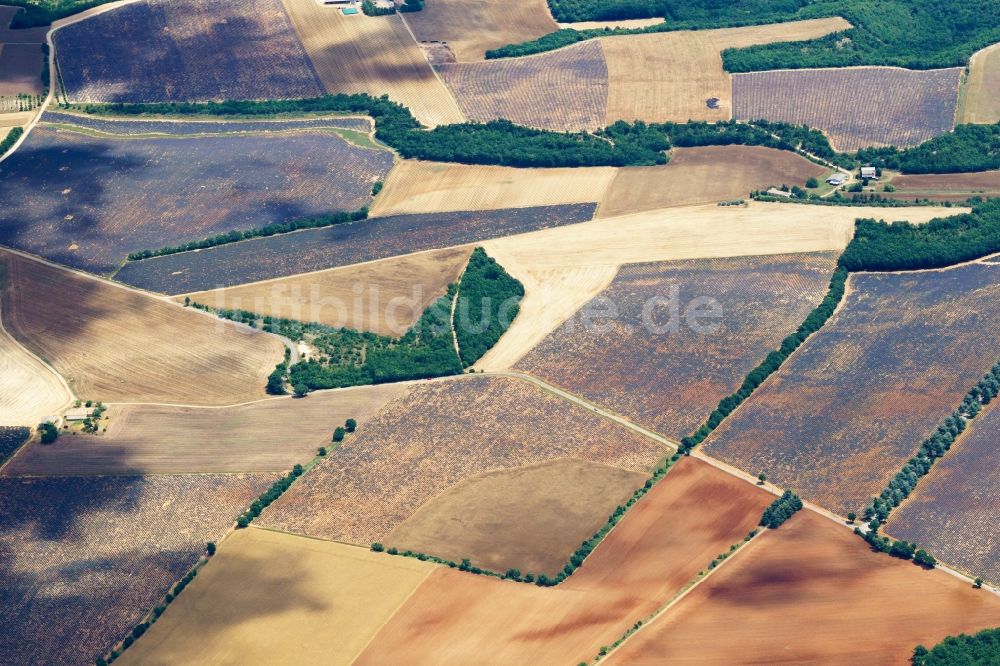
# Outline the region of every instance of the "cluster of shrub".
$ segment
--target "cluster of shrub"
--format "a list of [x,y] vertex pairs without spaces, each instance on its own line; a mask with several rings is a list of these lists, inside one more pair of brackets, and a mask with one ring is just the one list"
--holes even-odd
[[495,345],[519,312],[519,304],[524,295],[524,287],[519,281],[511,276],[481,248],[475,248],[458,285],[453,323],[461,361],[464,367],[472,365]]
[[958,665],[975,666],[984,666],[1000,663],[1000,628],[982,630],[974,635],[949,636],[928,651],[923,645],[915,647],[911,660],[912,666],[954,666]]
[[839,260],[841,266],[851,271],[888,271],[939,268],[971,260],[1000,251],[1000,199],[992,199],[975,206],[970,213],[932,220],[926,224],[916,225],[905,222],[886,223],[869,219],[857,221],[854,237]]
[[[356,419],[348,418],[343,426],[336,427],[331,436],[331,448],[337,448],[343,441],[347,434],[355,432],[357,425]],[[328,453],[327,447],[319,447],[318,454],[319,457],[325,457]]]
[[388,7],[377,6],[372,0],[362,0],[362,12],[368,16],[382,16],[394,14],[397,12],[395,4]]
[[929,173],[959,173],[984,171],[1000,168],[1000,123],[991,125],[975,124],[958,125],[951,132],[928,140],[914,147],[901,149],[894,147],[870,148],[862,149],[857,152],[857,159],[864,163],[914,174]]
[[796,331],[786,336],[778,349],[770,352],[760,364],[749,373],[738,390],[732,394],[722,399],[716,409],[712,411],[707,420],[695,432],[681,440],[680,453],[685,454],[705,440],[722,422],[735,409],[768,377],[775,372],[794,351],[811,335],[820,329],[832,315],[844,295],[848,271],[841,267],[835,271],[824,299],[807,317]]
[[2,157],[7,151],[11,149],[16,142],[20,139],[24,131],[22,127],[14,127],[9,131],[7,135],[0,143],[0,157]]
[[765,509],[760,520],[759,525],[772,529],[776,529],[798,511],[802,509],[803,505],[802,500],[790,490],[785,490],[783,494]]
[[302,218],[281,223],[275,223],[242,231],[234,230],[225,233],[175,246],[170,246],[152,250],[148,249],[131,253],[127,257],[129,261],[138,261],[144,259],[218,246],[259,237],[265,237],[303,229],[318,228],[353,222],[366,219],[368,215],[368,208],[362,208],[351,212],[339,211],[312,217]]

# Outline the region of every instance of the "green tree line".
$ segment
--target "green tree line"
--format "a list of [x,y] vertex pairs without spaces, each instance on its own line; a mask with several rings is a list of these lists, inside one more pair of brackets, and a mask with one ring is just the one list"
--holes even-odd
[[803,508],[802,500],[790,490],[785,490],[783,494],[777,499],[772,502],[764,511],[760,520],[759,525],[772,529],[776,529],[798,511]]
[[918,645],[914,650],[911,662],[914,666],[995,666],[1000,663],[1000,627],[981,631],[973,635],[961,634],[957,636],[948,636],[930,650]]

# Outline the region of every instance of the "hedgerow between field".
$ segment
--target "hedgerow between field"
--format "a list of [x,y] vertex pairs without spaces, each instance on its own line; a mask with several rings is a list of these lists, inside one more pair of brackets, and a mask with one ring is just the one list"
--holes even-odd
[[[217,551],[215,542],[208,542],[206,546],[205,555],[175,584],[158,605],[154,607],[140,623],[136,625],[120,644],[114,647],[105,655],[95,658],[95,666],[106,666],[113,662],[154,624],[170,605],[194,579],[200,570]],[[318,463],[328,453],[325,447],[305,466],[298,464],[294,465],[293,469],[263,492],[236,521],[236,529],[245,529],[268,506],[279,498],[290,488],[299,477]],[[345,421],[345,427],[338,427],[336,432],[355,432],[356,421],[350,418]],[[341,435],[338,443],[345,438]]]
[[931,139],[914,147],[903,149],[893,147],[860,149],[857,154],[858,161],[882,168],[895,169],[910,174],[978,172],[1000,168],[1000,123],[992,125],[959,125],[951,132]]
[[988,666],[1000,662],[1000,628],[982,630],[973,635],[948,636],[930,650],[921,645],[915,648],[910,662],[915,666]]
[[897,541],[878,535],[878,530],[885,522],[893,509],[897,507],[912,493],[920,479],[928,474],[935,463],[944,456],[972,419],[1000,393],[1000,362],[997,362],[985,377],[967,393],[960,406],[938,426],[934,433],[923,441],[916,455],[906,462],[901,471],[896,474],[879,496],[866,507],[863,514],[868,523],[868,532],[856,527],[855,532],[864,538],[875,550],[908,560],[913,559],[917,564],[930,568],[935,567],[936,559],[926,551],[918,549],[916,544],[903,541]]
[[474,363],[493,347],[516,317],[519,311],[519,304],[525,293],[523,285],[509,274],[481,248],[475,248],[458,285],[452,322],[462,364],[466,368]]
[[0,143],[0,158],[20,139],[24,132],[23,127],[14,127],[9,131],[7,135]]

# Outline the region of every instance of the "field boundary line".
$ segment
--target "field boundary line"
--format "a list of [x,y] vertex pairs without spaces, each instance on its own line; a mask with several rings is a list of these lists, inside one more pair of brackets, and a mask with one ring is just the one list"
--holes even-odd
[[446,84],[432,64],[427,60],[427,56],[423,49],[420,48],[420,44],[405,18],[405,12],[401,13],[397,14],[414,43],[420,51],[424,61],[440,85],[446,92],[448,96],[454,104],[463,120],[464,123],[469,121],[453,92]]
[[401,608],[409,602],[423,586],[431,575],[440,569],[443,565],[435,563],[430,563],[431,565],[419,582],[392,610],[383,622],[381,622],[368,639],[353,656],[349,663],[352,664],[360,657],[381,632],[394,618]]

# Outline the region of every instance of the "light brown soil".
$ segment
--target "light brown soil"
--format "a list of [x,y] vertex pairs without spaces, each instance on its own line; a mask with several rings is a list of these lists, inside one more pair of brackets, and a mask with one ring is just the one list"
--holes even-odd
[[[360,330],[399,337],[416,322],[429,304],[445,293],[448,285],[458,279],[466,264],[472,248],[465,246],[411,255],[291,277],[190,294],[191,301],[219,308],[240,308],[261,314]],[[174,299],[183,303],[185,296],[179,296]]]
[[1000,599],[942,572],[928,572],[911,563],[872,552],[862,539],[818,514],[802,511],[776,530],[765,533],[667,613],[640,631],[606,662],[616,664],[758,663],[905,664],[918,643],[930,647],[946,636],[1000,625]]
[[[844,19],[831,18],[738,28],[696,31],[684,31],[600,38],[607,62],[609,85],[607,123],[640,119],[652,122],[700,120],[713,121],[730,119],[732,111],[732,94],[730,77],[722,68],[721,50],[777,42],[813,39],[851,26]],[[718,109],[712,109],[706,105],[709,98],[718,98]]]
[[608,188],[598,210],[597,217],[608,217],[667,207],[743,199],[747,199],[750,191],[786,184],[803,186],[809,177],[822,178],[829,170],[791,152],[756,146],[709,146],[711,147],[679,148],[672,151],[671,161],[665,166],[621,168]]
[[558,25],[552,18],[545,0],[439,0],[433,3],[426,3],[422,11],[405,15],[406,21],[419,41],[444,41],[460,62],[483,60],[485,50],[532,40],[559,29]]
[[523,169],[499,166],[477,166],[406,160],[395,165],[372,209],[372,214],[382,216],[407,213],[437,213],[449,211],[484,210],[600,201],[618,170],[612,167]]
[[491,663],[573,664],[592,659],[602,645],[612,643],[627,628],[673,596],[718,554],[740,539],[755,526],[764,507],[773,499],[771,495],[693,458],[684,458],[621,522],[576,573],[560,586],[546,589],[471,575],[449,569],[437,569],[382,629],[359,658],[357,664],[415,663],[452,664],[481,663],[486,655]]
[[61,381],[54,373],[12,340],[4,331],[0,329],[0,426],[34,426],[46,417],[54,415],[70,401],[71,397]]
[[623,504],[646,479],[646,475],[578,459],[567,458],[525,467],[486,474],[465,480],[429,501],[385,538],[384,545],[432,554],[456,561],[469,557],[474,565],[501,572],[512,568],[554,576],[560,571],[579,544],[597,531],[619,504]]
[[958,123],[982,123],[991,124],[1000,121],[1000,43],[975,53],[969,61],[969,73],[966,80],[958,114]]
[[267,377],[282,357],[284,347],[276,337],[247,329],[93,278],[88,278],[2,250],[0,262],[5,268],[2,321],[10,334],[39,357],[48,361],[68,382],[78,397],[113,402],[159,402],[213,405],[232,404],[263,397]]
[[233,533],[221,546],[216,555],[146,634],[122,655],[121,664],[169,664],[188,663],[348,664],[434,568],[416,560],[375,554],[360,548],[251,528]]
[[409,108],[418,120],[429,126],[462,122],[464,117],[450,93],[436,76],[400,16],[369,17],[362,14],[344,17],[339,7],[322,5],[313,0],[283,0],[293,24],[328,93],[367,93],[377,97],[387,93],[392,100]]
[[296,464],[308,462],[322,445],[330,448],[332,431],[350,417],[362,424],[391,400],[408,392],[407,385],[396,384],[316,392],[303,399],[283,398],[228,408],[194,408],[140,405],[112,406],[101,423],[108,430],[98,435],[78,435],[62,438],[54,445],[30,444],[4,469],[4,475],[148,474],[227,472],[284,471]]

